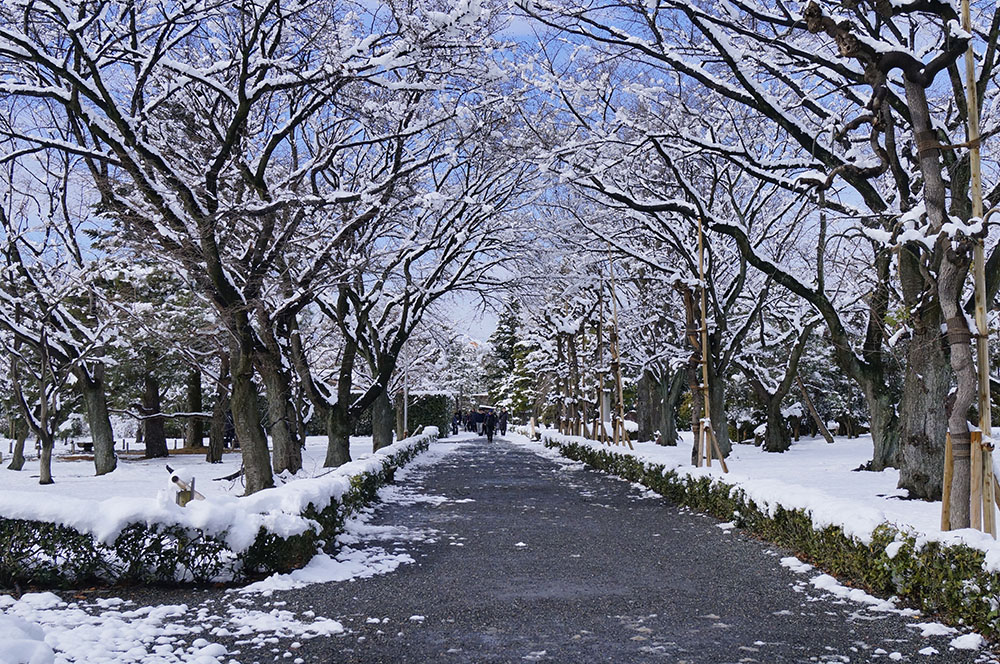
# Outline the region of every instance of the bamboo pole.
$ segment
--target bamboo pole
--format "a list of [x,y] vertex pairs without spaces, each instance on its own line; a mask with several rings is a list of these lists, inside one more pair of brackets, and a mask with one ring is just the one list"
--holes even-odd
[[[989,386],[989,359],[984,245],[983,238],[978,238],[974,245],[975,320],[977,329],[976,344],[979,391],[979,410],[981,437],[987,447],[992,449],[990,384]],[[973,44],[971,39],[965,55],[966,87],[972,206],[972,217],[984,219],[980,154],[979,105]],[[980,481],[972,484],[973,490],[978,494],[990,494],[993,490],[991,453],[981,455],[977,464],[977,453],[973,451],[973,475],[981,475]],[[994,507],[992,499],[988,503],[972,498],[973,528],[981,513],[981,523],[991,535],[996,536]],[[969,0],[962,0],[961,19],[963,30],[973,35]],[[984,462],[989,459],[988,467]]]
[[971,431],[970,436],[971,449],[970,470],[970,527],[979,530],[983,530],[983,511],[982,507],[983,489],[982,431]]
[[619,433],[618,429],[620,426],[620,438],[630,449],[634,449],[625,427],[625,422],[623,386],[619,345],[619,324],[618,319],[616,287],[612,259],[610,242],[608,246],[609,276],[613,317],[612,321],[613,331],[611,352],[617,390],[618,404],[618,416],[615,434],[616,438],[616,444],[619,444]]
[[942,487],[942,503],[941,526],[942,531],[946,531],[951,530],[950,517],[950,496],[952,484],[954,468],[953,463],[953,453],[950,433],[946,433],[945,454],[945,458]]
[[[702,220],[699,215],[698,220],[698,241],[700,292],[701,334],[701,354],[703,385],[703,394],[704,402],[703,419],[711,429],[711,419],[708,358],[707,304],[704,268],[704,238]],[[712,448],[707,434],[704,441],[705,447],[706,466],[712,467]],[[702,430],[706,428],[703,423]]]
[[717,439],[714,433],[714,429],[709,424],[708,431],[711,436],[711,441],[714,449],[724,473],[728,473],[728,467],[719,447]]
[[983,494],[982,498],[984,531],[996,537],[996,512],[994,506],[996,500],[995,487],[996,481],[992,470],[993,466],[992,449],[991,445],[984,443],[982,456],[983,464]]

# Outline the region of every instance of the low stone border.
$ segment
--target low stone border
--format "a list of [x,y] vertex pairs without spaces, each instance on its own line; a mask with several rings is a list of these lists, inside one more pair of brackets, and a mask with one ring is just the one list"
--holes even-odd
[[[234,513],[232,506],[219,506],[224,518],[212,519],[210,501],[193,503],[202,514],[180,510],[171,523],[137,519],[126,523],[111,534],[90,532],[70,525],[41,520],[0,517],[0,587],[11,587],[16,584],[47,587],[64,587],[92,583],[118,584],[238,581],[302,567],[314,556],[323,541],[332,541],[340,533],[347,518],[374,499],[379,488],[393,481],[395,471],[424,451],[439,437],[436,428],[428,428],[423,434],[401,441],[373,456],[332,471],[328,476],[299,480],[243,499],[246,511]],[[247,520],[255,525],[257,534],[234,533],[245,527]],[[191,524],[199,520],[205,523],[200,528]],[[255,508],[264,506],[267,511],[255,512]]]
[[807,511],[785,509],[779,506],[760,507],[739,487],[716,477],[694,477],[682,476],[660,464],[644,462],[630,455],[593,447],[562,437],[543,433],[542,442],[569,458],[644,486],[677,503],[734,523],[762,538],[793,550],[796,554],[842,581],[884,596],[893,595],[927,614],[940,616],[948,621],[970,627],[988,638],[1000,639],[1000,575],[987,570],[984,552],[966,545],[935,542],[887,523],[878,526],[867,543],[847,535],[837,526],[816,527]]

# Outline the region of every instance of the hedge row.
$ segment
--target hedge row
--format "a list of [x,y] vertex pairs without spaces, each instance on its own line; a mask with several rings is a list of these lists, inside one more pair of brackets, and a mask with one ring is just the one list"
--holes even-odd
[[395,471],[426,450],[437,435],[433,432],[415,438],[414,443],[385,456],[380,468],[352,476],[348,490],[320,510],[310,503],[302,516],[312,521],[312,527],[299,534],[283,537],[262,527],[248,548],[237,553],[226,544],[226,532],[209,534],[199,529],[174,525],[131,523],[110,543],[102,542],[93,535],[64,525],[32,520],[0,517],[0,587],[11,587],[17,584],[47,587],[66,587],[92,583],[113,584],[163,584],[181,582],[200,584],[222,581],[237,582],[279,572],[287,572],[304,566],[325,542],[332,542],[341,531],[347,518],[374,499],[379,488],[393,481]]
[[1000,638],[1000,574],[986,571],[983,552],[968,546],[926,541],[916,534],[903,531],[889,524],[879,525],[868,544],[847,535],[837,526],[817,528],[804,510],[763,509],[747,496],[741,488],[716,478],[682,476],[660,464],[646,463],[632,456],[545,435],[543,442],[548,447],[557,448],[564,456],[647,487],[677,503],[734,523],[762,538],[793,550],[797,555],[842,580],[881,596],[894,596],[928,614],[937,615],[951,622],[966,625],[991,639]]

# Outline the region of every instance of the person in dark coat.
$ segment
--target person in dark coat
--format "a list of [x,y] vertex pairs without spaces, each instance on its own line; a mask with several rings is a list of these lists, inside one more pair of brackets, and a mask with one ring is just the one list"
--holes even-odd
[[460,424],[462,420],[462,414],[461,410],[455,412],[452,419],[452,431],[453,435],[457,435],[459,431]]
[[483,424],[483,429],[489,443],[492,443],[498,420],[495,411],[490,410],[485,413]]
[[501,436],[505,436],[507,431],[508,415],[507,411],[505,409],[501,409],[498,418],[498,424],[499,432]]

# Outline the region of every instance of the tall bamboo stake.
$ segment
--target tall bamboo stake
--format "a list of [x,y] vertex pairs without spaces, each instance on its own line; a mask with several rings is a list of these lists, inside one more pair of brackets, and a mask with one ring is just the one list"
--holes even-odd
[[605,413],[604,408],[604,375],[603,371],[604,351],[604,304],[603,297],[604,289],[602,281],[598,299],[597,349],[597,360],[596,367],[597,387],[596,391],[597,405],[597,425],[594,438],[603,444],[608,442],[604,424]]
[[970,449],[971,453],[970,464],[970,527],[979,530],[983,530],[983,508],[982,503],[983,487],[982,431],[972,431],[970,437]]
[[613,318],[613,332],[611,349],[613,368],[617,390],[618,406],[617,422],[615,428],[615,442],[619,445],[621,440],[628,445],[630,449],[634,449],[625,427],[623,385],[619,347],[619,328],[617,312],[617,300],[610,242],[608,248],[609,275]]
[[942,488],[942,504],[941,527],[942,531],[947,531],[951,529],[950,520],[950,496],[953,478],[954,469],[952,447],[950,433],[946,433],[945,452],[945,459]]
[[698,220],[698,232],[699,274],[701,294],[700,298],[701,328],[701,359],[702,367],[704,407],[703,414],[703,423],[700,429],[704,436],[704,449],[707,467],[712,465],[712,449],[709,438],[712,426],[711,422],[708,355],[709,350],[707,324],[707,307],[706,288],[704,268],[704,240],[702,220],[699,215]]
[[[984,444],[981,458],[977,464],[975,444],[973,454],[973,475],[980,475],[978,486],[973,483],[973,491],[976,498],[971,505],[972,523],[975,528],[980,520],[985,531],[996,537],[991,427],[991,404],[989,378],[989,359],[984,244],[981,238],[976,240],[974,248],[975,314],[977,332],[976,343],[979,392],[979,411],[981,436]],[[972,217],[984,219],[980,155],[979,107],[973,44],[971,39],[965,55],[968,136],[970,151],[970,162]],[[963,30],[973,35],[969,0],[962,0],[961,17]]]

